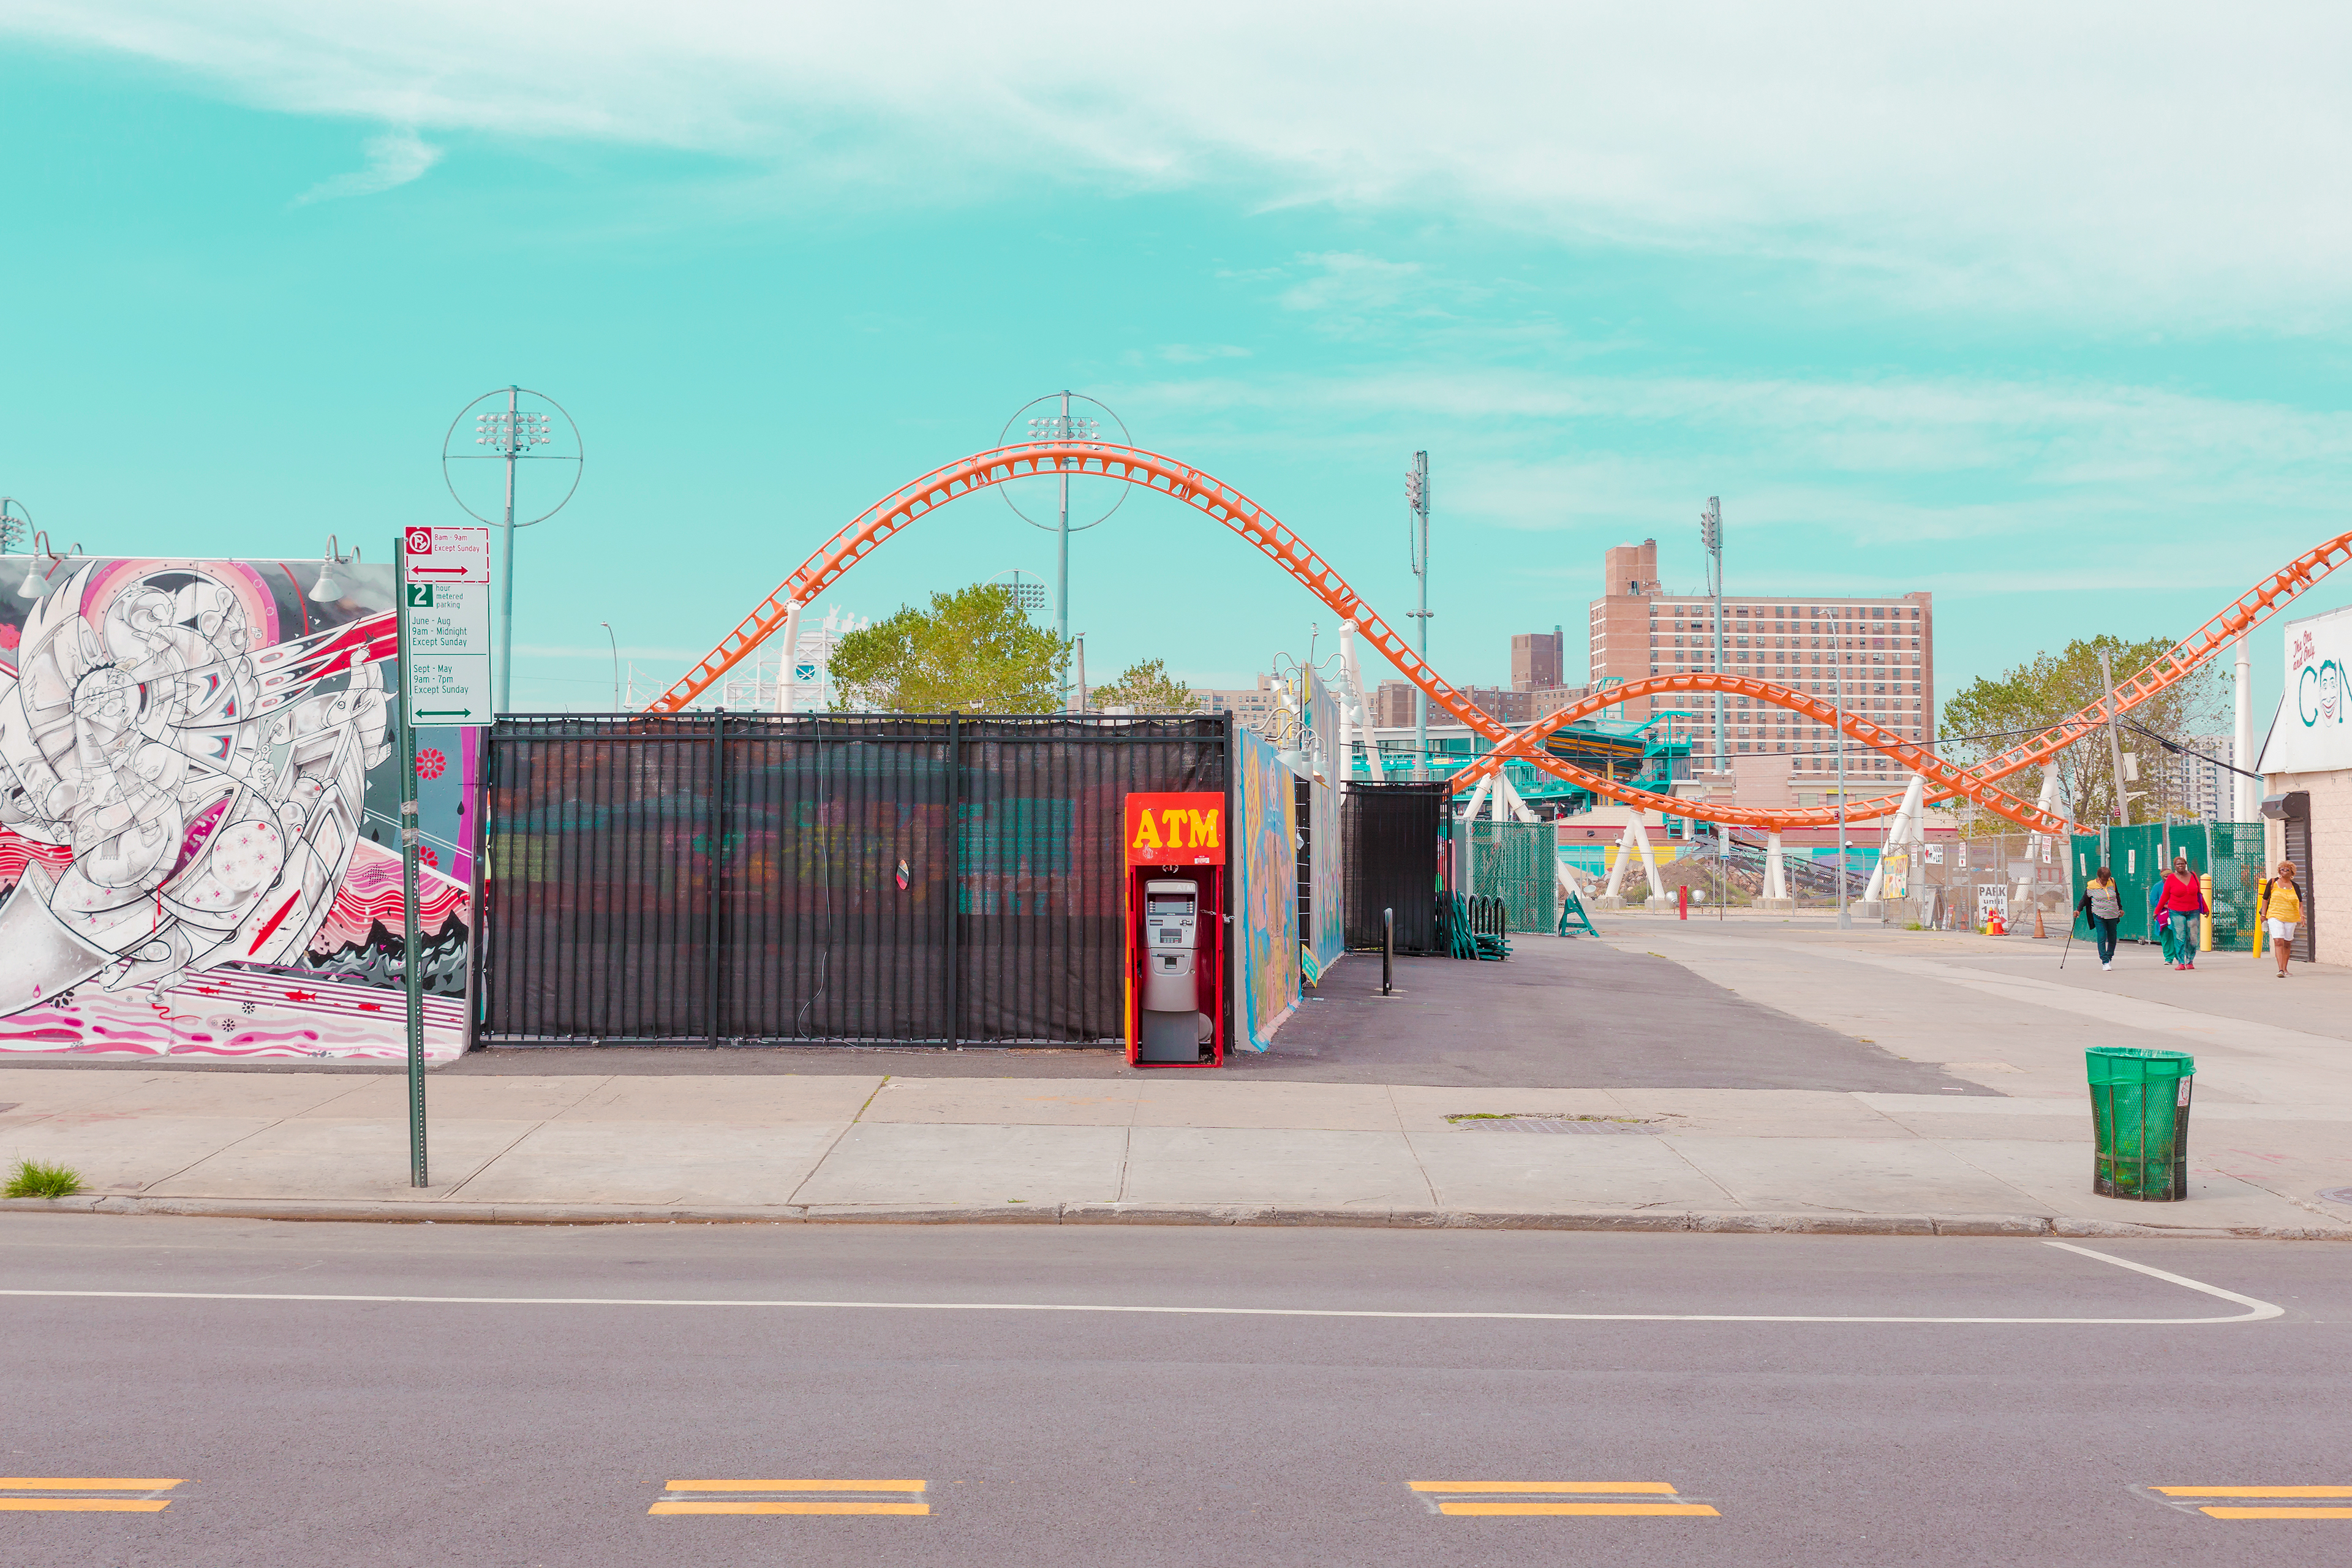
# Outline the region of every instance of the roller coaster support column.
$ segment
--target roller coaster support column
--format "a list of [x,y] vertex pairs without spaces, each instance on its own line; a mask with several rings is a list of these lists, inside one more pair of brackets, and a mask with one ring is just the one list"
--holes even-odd
[[1633,860],[1637,856],[1645,873],[1649,892],[1652,898],[1663,899],[1663,885],[1651,853],[1651,847],[1643,817],[1637,814],[1627,823],[1618,847],[1619,854],[1605,888],[1605,896],[1613,899],[1621,897],[1624,878]]
[[1350,749],[1342,753],[1339,777],[1352,777],[1354,766],[1353,745],[1363,745],[1369,775],[1374,782],[1382,778],[1376,743],[1370,739],[1370,717],[1360,677],[1356,641],[1356,627],[1351,620],[1342,619],[1339,627],[1345,698],[1349,710]]
[[1874,902],[1882,899],[1885,882],[1885,851],[1899,844],[1908,844],[1919,833],[1926,779],[1916,773],[1909,781],[1895,816],[1885,829],[1881,857],[1862,896],[1862,901]]
[[803,606],[795,600],[788,606],[782,632],[782,658],[779,672],[776,709],[778,712],[793,711],[796,693],[798,629]]
[[1763,897],[1769,900],[1784,900],[1790,898],[1785,873],[1781,833],[1776,829],[1769,832],[1768,837]]

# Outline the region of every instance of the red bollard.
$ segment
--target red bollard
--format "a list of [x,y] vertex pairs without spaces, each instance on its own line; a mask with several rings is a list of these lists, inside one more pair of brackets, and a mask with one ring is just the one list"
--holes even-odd
[[1686,921],[1688,917],[1688,905],[1689,890],[1685,883],[1679,886],[1677,891],[1678,911],[1678,919]]

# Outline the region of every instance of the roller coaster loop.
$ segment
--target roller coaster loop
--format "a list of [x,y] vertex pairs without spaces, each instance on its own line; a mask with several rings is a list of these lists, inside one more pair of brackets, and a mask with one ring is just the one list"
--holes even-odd
[[[651,712],[678,711],[781,628],[795,606],[804,606],[886,540],[938,507],[997,483],[1065,472],[1122,480],[1165,494],[1216,520],[1248,542],[1358,628],[1374,648],[1442,710],[1498,747],[1478,764],[1490,769],[1574,717],[1657,691],[1724,690],[1741,693],[1838,725],[1850,735],[1924,773],[1939,796],[1962,795],[2037,832],[2061,832],[2068,826],[1996,787],[1992,781],[2030,765],[2089,730],[2081,714],[2026,745],[1963,771],[1853,713],[1840,714],[1827,703],[1766,680],[1702,674],[1652,678],[1610,688],[1606,701],[1589,700],[1517,731],[1487,715],[1434,672],[1306,542],[1244,495],[1202,471],[1146,450],[1099,443],[1039,442],[996,448],[960,459],[903,487],[855,518],[815,552],[684,678],[648,707]],[[2205,628],[2209,645],[2172,669],[2197,641],[2186,642],[2122,689],[2126,708],[2180,677],[2347,556],[2351,534],[2304,557]],[[1635,789],[1538,751],[1527,753],[1532,764],[1595,794],[1639,807],[1736,825],[1770,828],[1828,826],[1838,818],[1834,807],[1773,808],[1708,805]],[[1866,819],[1895,811],[1899,797],[1891,795],[1848,805],[1848,820]]]

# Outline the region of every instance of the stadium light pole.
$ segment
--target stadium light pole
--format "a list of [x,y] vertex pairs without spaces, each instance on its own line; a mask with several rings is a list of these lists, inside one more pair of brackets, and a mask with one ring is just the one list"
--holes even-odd
[[[511,637],[514,597],[515,530],[542,522],[569,502],[584,468],[584,448],[576,424],[556,401],[537,391],[510,385],[476,398],[458,413],[444,439],[444,479],[460,507],[479,521],[504,529],[499,590],[500,600],[499,647],[495,675],[494,710],[511,710]],[[572,464],[572,482],[554,503],[534,517],[517,516],[517,464],[523,461],[551,461]],[[489,460],[503,464],[503,497],[498,517],[479,510],[460,490],[454,464]],[[501,399],[504,405],[476,415],[473,445],[486,451],[457,451],[458,427],[475,408]],[[558,433],[552,421],[561,417],[572,452],[536,450],[555,443]],[[545,404],[553,415],[522,406],[525,397]]]
[[[1833,647],[1840,654],[1836,673],[1833,703],[1839,717],[1837,757],[1839,846],[1838,870],[1838,929],[1850,931],[1852,922],[1848,901],[1848,829],[1846,780],[1846,733],[1843,727],[1843,637],[1832,638]],[[1720,745],[1721,724],[1718,718],[1717,731]]]
[[[1418,607],[1408,614],[1418,621],[1417,652],[1425,666],[1428,653],[1428,582],[1431,503],[1428,457],[1427,451],[1416,451],[1406,476],[1406,496],[1409,510],[1409,546],[1412,570],[1418,584]],[[1413,778],[1424,782],[1429,776],[1428,744],[1428,697],[1416,684],[1414,689],[1416,752]]]
[[[1718,677],[1724,672],[1725,643],[1723,589],[1722,532],[1719,498],[1710,496],[1700,520],[1700,531],[1712,602],[1714,668]],[[1719,774],[1728,767],[1726,736],[1726,696],[1719,689],[1714,695],[1715,771]]]
[[[1118,416],[1097,399],[1066,389],[1031,401],[1016,412],[1000,437],[1000,445],[1009,444],[1013,424],[1021,420],[1026,409],[1043,403],[1058,405],[1056,413],[1027,417],[1029,443],[1093,443],[1101,439],[1103,420],[1074,412],[1074,403],[1093,405],[1118,427],[1121,444],[1132,445],[1131,437]],[[1118,495],[1101,516],[1074,526],[1071,520],[1071,481],[1073,470],[1066,459],[1055,461],[1058,493],[1057,521],[1053,524],[1041,523],[1023,511],[1008,485],[1001,490],[1008,505],[1026,521],[1056,533],[1055,637],[1064,643],[1069,641],[1069,556],[1071,534],[1099,525],[1123,504],[1129,487],[1117,486]],[[1066,674],[1064,684],[1064,707],[1070,701]]]
[[15,553],[18,542],[30,541],[33,521],[26,508],[14,497],[0,496],[0,554]]

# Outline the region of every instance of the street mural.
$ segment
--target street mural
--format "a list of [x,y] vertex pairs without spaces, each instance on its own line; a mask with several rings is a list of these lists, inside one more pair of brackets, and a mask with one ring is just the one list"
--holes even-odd
[[[335,564],[322,602],[318,562],[0,559],[0,1052],[355,1058],[400,1057],[405,1053],[394,613],[390,565]],[[467,731],[419,731],[417,769],[426,841],[419,897],[427,1054],[447,1058],[462,1047],[471,868],[466,806],[476,760]]]
[[1234,1043],[1260,1052],[1299,1001],[1301,949],[1297,915],[1297,848],[1293,774],[1270,745],[1250,730],[1237,725],[1234,730],[1239,818],[1230,854],[1237,859],[1240,883],[1240,983],[1236,1001],[1241,1028],[1234,1033]]

